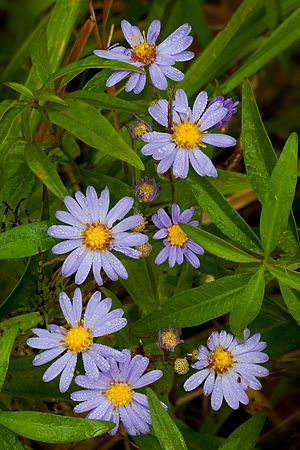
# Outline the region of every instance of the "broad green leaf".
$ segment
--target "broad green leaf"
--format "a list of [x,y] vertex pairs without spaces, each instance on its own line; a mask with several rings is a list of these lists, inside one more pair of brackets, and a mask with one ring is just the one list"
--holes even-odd
[[257,413],[233,431],[223,444],[222,443],[218,450],[253,450],[255,447],[264,424],[266,418],[263,413]]
[[163,450],[187,450],[187,447],[182,435],[176,425],[171,418],[168,413],[163,407],[160,402],[155,393],[148,387],[146,391],[149,405],[153,428]]
[[26,161],[29,167],[32,171],[53,194],[61,200],[68,194],[66,189],[60,178],[59,174],[50,160],[42,148],[38,145],[34,143],[28,143],[25,149],[25,155]]
[[24,95],[25,97],[29,97],[29,99],[33,99],[33,94],[30,89],[29,89],[25,86],[19,83],[13,82],[6,82],[4,84],[17,92]]
[[241,292],[248,282],[251,277],[251,273],[246,273],[220,278],[213,282],[199,287],[182,292],[168,299],[162,306],[158,306],[156,311],[149,314],[135,323],[132,327],[132,333],[143,336],[150,332],[155,332],[160,328],[168,327],[171,322],[176,327],[190,327],[199,325],[229,312],[235,308]]
[[80,418],[70,417],[47,413],[43,413],[32,411],[18,411],[16,412],[0,412],[0,423],[16,433],[29,439],[35,440],[46,443],[59,443],[76,442],[93,437],[99,436],[111,430],[116,425],[111,422],[107,422],[100,420],[88,420],[84,418]]
[[259,260],[246,253],[228,242],[202,229],[183,223],[181,223],[180,226],[184,232],[186,232],[188,236],[200,245],[207,251],[212,254],[224,259],[231,261],[243,263],[254,263],[259,261]]
[[223,195],[227,195],[243,190],[250,188],[250,184],[247,175],[242,173],[226,170],[218,169],[218,177],[211,179],[211,180],[214,185]]
[[19,328],[17,325],[13,325],[10,329],[5,332],[3,336],[0,337],[0,392],[2,389],[2,387],[5,380],[9,364],[10,354],[12,350],[13,346],[19,330]]
[[262,244],[267,256],[271,253],[277,245],[281,236],[287,225],[289,216],[292,206],[297,180],[298,141],[297,136],[294,132],[289,138],[286,143],[278,161],[272,173],[270,182],[264,198],[263,203],[260,221],[260,231]]
[[282,296],[285,303],[289,311],[292,316],[297,322],[300,326],[300,300],[299,293],[295,292],[291,289],[283,282],[279,281],[279,284]]
[[260,46],[240,68],[234,72],[234,73],[221,87],[222,94],[225,94],[229,92],[241,83],[245,77],[248,77],[260,70],[265,65],[276,56],[300,38],[300,29],[299,25],[300,19],[300,8],[299,8],[291,14],[271,35],[271,36],[264,40]]
[[204,211],[208,214],[212,221],[220,230],[224,234],[240,246],[244,248],[260,255],[263,254],[259,240],[257,236],[243,219],[218,190],[210,180],[208,177],[200,177],[195,173],[191,173],[188,179],[192,190],[197,201]]
[[55,244],[55,240],[47,235],[47,230],[53,223],[44,221],[46,222],[34,222],[29,224],[19,225],[11,229],[0,234],[0,259],[6,259],[28,257],[50,249]]
[[293,289],[300,291],[300,273],[295,271],[288,270],[286,267],[282,266],[275,266],[267,265],[268,269],[272,275],[280,281],[286,284]]
[[[269,185],[272,173],[276,165],[277,158],[269,138],[262,121],[260,115],[251,86],[246,79],[243,84],[242,126],[242,144],[245,164],[249,181],[257,196],[262,204]],[[293,214],[290,214],[289,223],[285,239],[280,243],[281,247],[291,252],[298,247],[298,235]]]
[[13,327],[17,326],[19,330],[23,333],[36,326],[44,321],[43,317],[41,316],[39,312],[31,312],[29,313],[20,315],[4,320],[0,323],[0,330],[7,331],[11,329]]
[[132,113],[139,114],[143,115],[148,114],[148,104],[145,103],[145,101],[137,100],[139,101],[126,100],[113,96],[107,94],[102,92],[93,92],[86,90],[80,90],[73,92],[69,93],[65,98],[67,102],[69,98],[78,99],[91,105],[102,109],[117,110],[126,111]]
[[0,425],[0,434],[1,450],[24,450],[24,448],[20,441],[19,441],[14,433],[7,428]]
[[139,449],[148,450],[160,450],[162,449],[157,438],[151,434],[143,435],[145,434],[139,434],[141,435],[136,435],[132,437],[134,441],[138,446]]
[[127,162],[133,166],[143,170],[144,166],[140,158],[122,138],[105,117],[94,107],[76,99],[73,100],[69,99],[69,107],[62,108],[58,111],[49,111],[49,117],[52,122],[68,131],[87,144],[102,151],[102,152]]
[[21,124],[21,123],[20,119],[23,112],[27,109],[27,105],[25,103],[24,105],[15,107],[6,112],[0,123],[0,153],[4,142],[9,136],[12,131],[14,131],[14,127]]
[[42,27],[37,30],[33,40],[30,47],[30,55],[33,67],[34,70],[40,82],[43,83],[48,79],[51,74],[51,69],[49,64],[49,60],[47,44],[46,27]]
[[260,266],[256,273],[252,276],[247,284],[241,292],[235,306],[230,315],[230,324],[233,334],[239,337],[243,337],[243,332],[247,325],[255,319],[261,308],[262,302],[264,297],[265,287],[264,266]]
[[60,83],[60,87],[62,87],[82,72],[87,69],[101,69],[105,68],[118,69],[129,70],[133,72],[144,72],[141,69],[129,64],[117,61],[111,60],[106,60],[93,55],[73,63],[72,63],[58,70],[53,74],[49,77],[44,86],[47,87],[56,80],[60,78],[65,77],[63,81]]

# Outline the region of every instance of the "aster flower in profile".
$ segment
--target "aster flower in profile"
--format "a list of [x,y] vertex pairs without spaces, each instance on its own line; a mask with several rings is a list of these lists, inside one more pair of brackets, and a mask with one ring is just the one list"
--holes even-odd
[[184,341],[180,339],[179,335],[178,330],[174,330],[172,324],[171,324],[167,330],[158,330],[158,340],[157,345],[162,348],[169,351],[173,352],[174,351],[176,346],[184,342]]
[[123,357],[121,352],[105,345],[99,344],[93,342],[94,338],[107,335],[115,332],[126,326],[127,320],[123,317],[124,311],[120,308],[111,311],[112,300],[108,298],[101,300],[101,292],[95,292],[91,297],[86,307],[85,312],[82,319],[82,295],[80,289],[76,287],[73,298],[73,303],[65,292],[61,292],[59,299],[61,309],[67,322],[67,327],[50,324],[47,329],[34,328],[32,331],[37,337],[29,338],[26,343],[33,348],[46,350],[38,355],[32,361],[33,365],[38,366],[45,364],[60,356],[45,372],[43,376],[43,381],[48,382],[61,374],[59,385],[60,392],[67,392],[73,378],[77,362],[78,354],[81,352],[84,368],[89,377],[94,380],[98,379],[99,373],[98,368],[109,370],[110,366],[107,359],[113,357],[121,361]]
[[149,175],[146,175],[146,176],[138,181],[132,188],[135,192],[137,197],[140,202],[148,203],[153,201],[157,198],[159,189],[160,188],[160,184],[155,182],[154,178],[153,180]]
[[190,208],[180,213],[179,205],[173,203],[172,208],[172,214],[171,219],[164,209],[160,208],[157,213],[152,216],[152,220],[159,230],[153,236],[154,239],[163,239],[164,247],[157,256],[155,260],[155,264],[161,264],[168,259],[170,268],[176,264],[182,264],[185,257],[193,267],[197,268],[200,266],[200,262],[196,254],[200,255],[204,255],[204,249],[198,244],[187,236],[187,235],[180,227],[179,222],[187,223],[193,226],[198,226],[200,222],[191,220],[195,208]]
[[147,132],[153,131],[152,130],[151,124],[146,122],[143,120],[138,116],[134,114],[134,116],[136,119],[133,125],[129,127],[128,128],[129,131],[133,139],[137,141],[141,140],[143,135]]
[[[217,172],[212,162],[202,149],[205,149],[208,144],[218,147],[228,147],[236,145],[236,141],[233,137],[220,133],[209,133],[208,130],[220,122],[228,113],[228,109],[223,106],[223,101],[216,101],[207,107],[208,96],[205,91],[201,91],[198,95],[191,110],[188,104],[188,100],[186,94],[183,89],[177,89],[174,100],[172,103],[172,121],[171,128],[166,132],[160,132],[154,131],[144,134],[142,140],[147,143],[141,150],[142,154],[148,156],[152,156],[154,160],[160,161],[157,167],[157,172],[161,174],[173,167],[173,175],[177,178],[185,179],[188,175],[189,163],[200,176],[217,177]],[[169,105],[168,101],[164,99],[160,99],[157,103],[153,103],[149,108],[150,115],[162,126],[169,128]]]
[[256,390],[261,389],[261,384],[256,377],[263,377],[269,375],[269,370],[259,364],[266,362],[269,358],[267,354],[261,351],[266,348],[266,342],[260,341],[261,335],[257,333],[250,337],[250,330],[244,329],[244,342],[240,341],[232,335],[223,330],[219,333],[214,331],[208,339],[207,343],[208,349],[204,346],[200,346],[196,357],[198,361],[191,366],[199,371],[188,378],[183,387],[187,391],[193,390],[204,382],[203,391],[205,395],[211,395],[211,405],[214,410],[219,410],[224,399],[232,409],[238,409],[239,403],[248,404],[249,400],[245,390],[249,388]]
[[[126,20],[122,20],[121,25],[122,31],[126,40],[131,48],[126,48],[117,44],[106,50],[95,50],[94,53],[99,57],[128,63],[134,66],[148,70],[152,82],[155,87],[160,90],[166,90],[168,85],[167,78],[176,81],[180,81],[184,78],[184,74],[173,66],[178,62],[191,60],[194,56],[194,53],[186,50],[191,44],[193,39],[189,34],[191,30],[191,26],[186,23],[178,28],[160,44],[156,46],[156,41],[160,32],[161,24],[159,20],[154,20],[150,25],[146,35],[139,30],[138,27],[132,25]],[[106,83],[107,88],[113,86],[124,78],[129,77],[125,87],[126,92],[132,91],[137,95],[144,89],[146,82],[146,70],[142,73],[134,72],[130,70],[116,69],[114,73],[109,77]]]
[[224,96],[216,96],[209,104],[209,106],[213,104],[218,101],[222,101],[222,106],[227,109],[227,113],[219,122],[214,125],[215,128],[220,128],[226,125],[234,114],[237,112],[237,106],[239,103],[239,101],[233,102],[232,98],[225,99]]
[[[80,191],[75,193],[75,200],[69,196],[64,197],[64,202],[69,212],[57,211],[56,218],[68,225],[53,225],[48,230],[48,235],[57,238],[66,240],[55,245],[52,249],[53,254],[63,254],[71,251],[62,266],[62,275],[67,278],[76,272],[75,279],[75,284],[83,284],[91,269],[98,285],[103,285],[103,280],[101,274],[101,268],[111,280],[115,281],[120,277],[124,279],[128,277],[127,271],[119,259],[111,251],[120,252],[132,258],[138,259],[142,253],[131,247],[144,244],[149,238],[144,234],[129,231],[134,227],[138,225],[143,221],[143,217],[137,214],[123,219],[133,205],[134,199],[130,197],[124,197],[109,211],[110,194],[107,186],[102,192],[99,199],[95,190],[92,186],[88,186],[85,197]],[[114,225],[116,221],[120,222]]]
[[86,375],[76,376],[75,381],[77,385],[87,389],[74,392],[71,395],[71,400],[83,402],[79,404],[74,408],[75,413],[80,413],[90,411],[86,418],[112,421],[117,425],[108,433],[116,434],[120,420],[130,435],[147,434],[151,423],[150,411],[146,395],[137,392],[134,390],[148,385],[159,379],[164,373],[160,370],[154,370],[144,373],[149,364],[149,358],[137,355],[132,358],[129,350],[125,349],[123,352],[123,362],[116,362],[113,358],[109,360],[110,364],[110,369],[101,371],[97,381],[93,381]]

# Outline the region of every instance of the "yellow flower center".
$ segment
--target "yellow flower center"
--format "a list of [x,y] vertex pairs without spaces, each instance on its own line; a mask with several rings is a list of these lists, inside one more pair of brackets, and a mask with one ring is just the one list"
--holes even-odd
[[173,349],[177,344],[177,337],[175,333],[169,330],[162,333],[161,338],[162,343],[168,348],[169,348]]
[[188,121],[185,121],[178,124],[175,124],[173,128],[173,134],[171,138],[176,144],[177,148],[186,148],[191,150],[195,147],[201,146],[202,147],[206,147],[206,145],[202,143],[201,138],[202,134],[199,128],[196,123],[192,123]]
[[134,392],[131,386],[126,382],[112,382],[109,387],[105,392],[106,395],[108,399],[115,407],[119,406],[123,406],[129,403],[131,403],[132,399],[132,396]]
[[144,134],[148,131],[148,128],[146,124],[142,122],[139,123],[133,127],[133,133],[135,138],[140,139],[141,139]]
[[131,51],[131,59],[136,62],[140,62],[146,65],[148,65],[154,62],[156,57],[156,46],[148,43],[149,42],[144,41],[133,47]]
[[188,240],[189,239],[187,235],[182,230],[179,226],[179,225],[176,224],[168,228],[168,234],[167,238],[171,245],[177,245],[180,247],[182,247]]
[[76,326],[78,327],[71,327],[69,331],[67,333],[65,337],[65,345],[67,346],[68,350],[77,353],[85,351],[90,347],[93,341],[93,337],[89,331],[81,325]]
[[112,243],[112,233],[110,229],[106,225],[99,223],[95,224],[87,224],[85,230],[82,234],[83,238],[83,243],[91,250],[96,250],[107,251],[109,247]]
[[154,191],[154,187],[153,184],[147,182],[143,182],[138,188],[140,193],[142,193],[144,197],[143,200],[144,202],[148,202],[149,200],[149,196],[151,196],[152,195]]
[[220,347],[215,350],[215,351],[210,353],[209,360],[209,367],[218,373],[226,373],[232,367],[234,360],[233,361],[233,356],[231,352]]

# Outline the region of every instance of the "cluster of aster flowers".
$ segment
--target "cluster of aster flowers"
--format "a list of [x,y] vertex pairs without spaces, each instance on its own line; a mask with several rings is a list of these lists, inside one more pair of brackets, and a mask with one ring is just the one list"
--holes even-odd
[[[71,387],[80,354],[85,374],[75,376],[75,383],[83,389],[72,393],[70,398],[78,403],[73,410],[78,413],[88,412],[88,418],[115,422],[115,426],[109,433],[115,434],[121,421],[130,435],[149,433],[151,418],[147,397],[136,390],[157,381],[164,373],[160,370],[147,371],[149,358],[139,355],[132,356],[129,349],[118,350],[100,343],[98,339],[120,330],[128,324],[122,308],[112,309],[112,299],[101,297],[99,290],[92,294],[84,310],[81,291],[77,286],[71,301],[66,292],[61,292],[59,298],[60,307],[66,322],[64,325],[48,324],[47,329],[33,328],[35,336],[28,339],[28,346],[42,351],[33,358],[33,365],[38,366],[52,362],[43,374],[43,381],[48,382],[59,376],[59,389],[64,394]],[[99,196],[93,186],[88,186],[85,195],[78,191],[73,198],[67,195],[64,200],[67,211],[56,211],[56,218],[64,225],[53,225],[48,230],[49,236],[62,240],[51,249],[54,254],[68,254],[60,271],[65,278],[75,274],[75,284],[82,285],[91,272],[98,286],[102,286],[106,275],[110,280],[127,279],[128,274],[122,260],[123,256],[136,259],[149,256],[152,247],[145,229],[148,221],[139,213],[127,216],[134,204],[134,198],[124,196],[110,210],[110,194],[107,186]],[[162,174],[171,169],[175,178],[187,178],[190,164],[200,176],[217,177],[217,170],[205,152],[207,145],[222,147],[234,146],[237,142],[234,138],[225,134],[209,131],[213,128],[223,128],[237,111],[237,103],[218,95],[209,102],[206,91],[199,92],[192,107],[188,103],[187,94],[179,88],[171,101],[162,98],[150,105],[149,114],[159,126],[159,131],[153,130],[150,124],[137,116],[134,125],[128,128],[133,139],[143,141],[142,154],[158,162],[157,173]],[[243,343],[224,331],[212,333],[208,340],[208,348],[200,346],[196,355],[197,362],[191,365],[199,371],[188,378],[184,384],[184,389],[189,392],[204,382],[203,393],[211,396],[212,409],[218,410],[224,400],[235,410],[241,403],[248,404],[247,388],[260,389],[261,385],[256,377],[268,375],[268,370],[258,364],[268,361],[268,356],[262,352],[266,346],[258,333],[251,337],[249,330],[245,330]],[[194,57],[194,53],[186,49],[192,44],[191,26],[185,23],[159,44],[156,44],[161,28],[160,20],[153,20],[146,34],[124,19],[120,24],[129,48],[116,44],[106,50],[95,50],[96,56],[128,63],[141,71],[118,69],[107,79],[106,86],[110,87],[128,77],[125,87],[126,92],[140,93],[145,87],[148,72],[155,89],[167,90],[168,80],[181,81],[185,75],[174,66],[177,62],[188,61]],[[204,255],[204,249],[183,231],[180,224],[185,223],[197,227],[199,222],[193,219],[194,206],[181,212],[179,204],[173,203],[170,216],[162,207],[152,216],[152,222],[157,228],[153,239],[163,239],[163,249],[156,255],[155,262],[158,266],[168,260],[169,268],[182,264],[185,258],[196,270],[201,265],[197,255]],[[132,186],[140,209],[157,199],[161,185],[147,175]],[[174,352],[177,345],[184,342],[171,324],[168,330],[159,330],[157,343],[165,352]],[[185,375],[191,367],[185,357],[176,359],[174,369],[178,374]]]

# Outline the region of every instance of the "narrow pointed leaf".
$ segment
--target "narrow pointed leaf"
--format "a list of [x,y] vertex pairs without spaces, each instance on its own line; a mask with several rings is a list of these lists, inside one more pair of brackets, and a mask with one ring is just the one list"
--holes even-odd
[[270,182],[264,198],[260,222],[260,232],[262,242],[266,255],[269,255],[279,242],[280,237],[287,226],[289,216],[292,206],[297,180],[298,139],[294,132],[288,139],[277,163],[272,173]]
[[299,293],[292,290],[288,285],[281,281],[279,281],[279,284],[282,296],[285,303],[289,311],[292,316],[297,322],[300,326],[300,297]]
[[293,289],[300,291],[300,273],[295,271],[288,270],[286,267],[274,266],[268,265],[268,269],[272,275],[280,281],[286,284]]
[[2,387],[5,380],[9,364],[10,354],[12,350],[14,343],[18,333],[19,329],[18,325],[15,324],[0,337],[0,392],[2,389]]
[[30,89],[29,89],[25,86],[19,83],[13,82],[6,82],[4,84],[17,92],[24,95],[26,97],[30,97],[28,98],[33,99],[33,94]]
[[257,413],[233,431],[223,444],[222,443],[218,450],[253,450],[255,447],[257,442],[266,418],[263,413]]
[[51,73],[51,69],[49,64],[49,60],[47,44],[46,27],[42,27],[37,30],[33,40],[30,47],[30,55],[33,67],[34,70],[40,82],[43,83],[50,77]]

